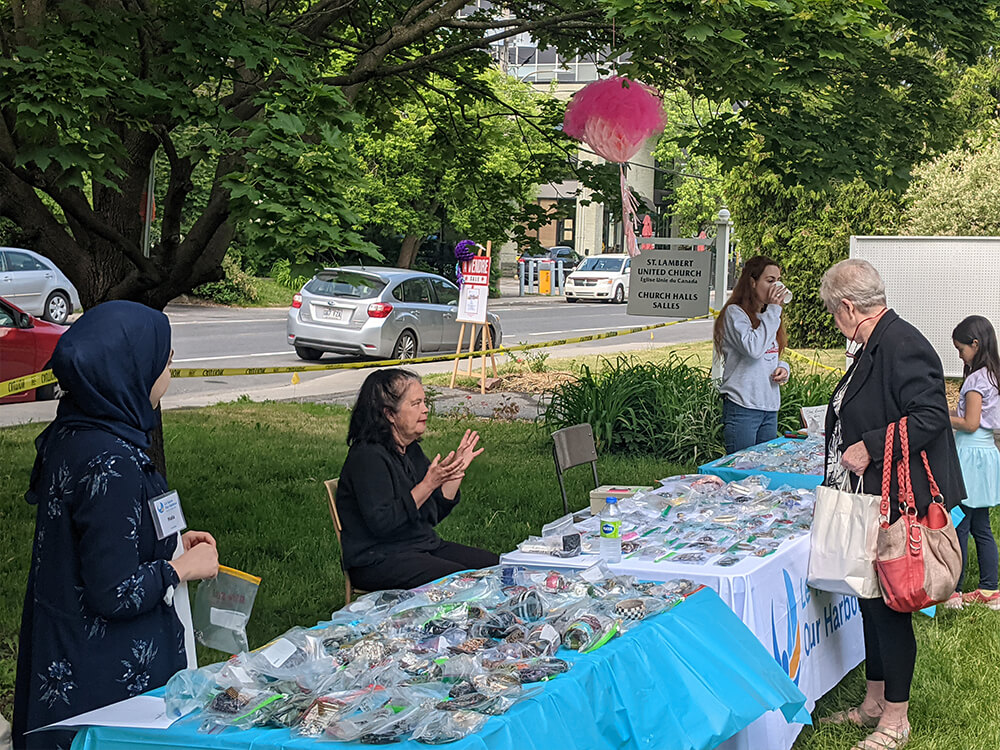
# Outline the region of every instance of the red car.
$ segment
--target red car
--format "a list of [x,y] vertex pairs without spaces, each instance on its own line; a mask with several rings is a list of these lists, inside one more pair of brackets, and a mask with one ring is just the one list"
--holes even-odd
[[[67,327],[50,323],[29,315],[4,299],[0,297],[0,382],[42,371],[51,357],[59,338]],[[55,398],[56,390],[55,383],[46,386],[0,398],[0,404],[16,403]]]

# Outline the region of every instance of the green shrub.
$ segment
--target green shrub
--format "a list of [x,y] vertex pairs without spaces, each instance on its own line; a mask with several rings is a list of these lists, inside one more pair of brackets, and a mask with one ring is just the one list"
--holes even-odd
[[704,371],[673,354],[666,363],[644,363],[622,355],[614,361],[603,360],[603,367],[596,373],[584,364],[578,381],[564,384],[554,391],[542,419],[549,428],[556,429],[585,422],[592,424],[599,451],[653,455],[670,461],[699,462],[723,453],[720,400],[716,390]]
[[259,295],[252,276],[244,272],[239,266],[236,260],[227,255],[224,259],[222,265],[224,276],[221,280],[204,284],[192,290],[192,296],[210,300],[224,305],[239,305],[252,303],[257,301]]
[[291,263],[288,259],[280,259],[275,261],[271,268],[271,276],[279,285],[297,292],[308,282],[309,278],[302,275],[293,274]]
[[752,163],[744,168],[733,172],[727,179],[725,193],[735,221],[741,257],[744,261],[757,254],[767,255],[782,265],[782,281],[795,293],[795,298],[785,309],[784,315],[790,345],[795,347],[826,348],[842,344],[843,340],[818,296],[820,280],[824,272],[833,264],[848,257],[850,235],[894,234],[902,200],[887,190],[875,190],[859,179],[845,183],[833,183],[825,193],[819,193],[782,186],[774,175],[756,173]]
[[[598,449],[602,452],[652,455],[665,460],[698,464],[724,454],[721,399],[707,372],[674,354],[666,363],[639,362],[622,354],[614,362],[603,360],[603,368],[595,372],[584,364],[579,380],[556,387],[541,419],[552,430],[586,422],[592,425]],[[784,386],[779,421],[781,431],[800,428],[799,408],[827,403],[837,382],[835,373],[793,372],[792,380]]]
[[829,403],[834,389],[839,381],[840,375],[832,372],[812,370],[804,372],[797,372],[793,362],[792,367],[792,376],[787,384],[782,387],[782,401],[778,416],[779,432],[799,429],[802,425],[800,411],[802,407],[823,405]]

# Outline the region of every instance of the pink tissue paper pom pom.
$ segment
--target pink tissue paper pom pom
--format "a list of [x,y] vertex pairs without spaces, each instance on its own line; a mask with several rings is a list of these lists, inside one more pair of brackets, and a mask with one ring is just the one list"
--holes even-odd
[[601,156],[609,161],[620,163],[627,161],[636,154],[644,141],[664,128],[665,120],[662,103],[655,89],[627,78],[617,76],[588,84],[574,95],[566,111],[563,128],[567,135],[587,143]]

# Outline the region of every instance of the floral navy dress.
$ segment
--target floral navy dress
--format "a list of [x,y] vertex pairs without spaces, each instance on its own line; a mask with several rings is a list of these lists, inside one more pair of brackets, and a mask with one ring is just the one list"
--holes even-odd
[[[186,664],[183,629],[172,605],[172,592],[180,580],[169,562],[175,552],[177,534],[158,541],[148,500],[167,491],[166,480],[154,469],[144,449],[148,447],[145,429],[153,415],[148,393],[169,356],[169,326],[164,315],[130,302],[102,304],[87,313],[62,338],[51,363],[61,384],[68,388],[55,420],[36,442],[38,453],[26,499],[37,506],[35,538],[22,619],[18,657],[13,732],[14,748],[69,748],[74,732],[24,732],[160,687]],[[130,331],[145,324],[144,342],[129,336],[119,343],[132,349],[114,351],[116,330]]]

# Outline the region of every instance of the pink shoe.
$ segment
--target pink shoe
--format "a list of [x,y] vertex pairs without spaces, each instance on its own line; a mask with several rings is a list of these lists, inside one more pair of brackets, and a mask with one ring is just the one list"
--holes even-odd
[[965,601],[963,596],[961,593],[955,592],[944,602],[942,606],[947,609],[959,610],[963,609]]
[[983,604],[992,610],[996,611],[1000,610],[1000,590],[992,593],[987,593],[980,589],[975,589],[977,590],[964,594],[963,601],[964,604]]

